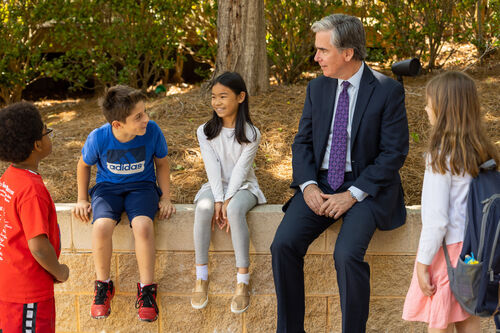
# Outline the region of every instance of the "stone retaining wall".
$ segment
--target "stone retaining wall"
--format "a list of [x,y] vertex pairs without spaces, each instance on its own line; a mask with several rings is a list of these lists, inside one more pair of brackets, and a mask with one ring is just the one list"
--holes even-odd
[[[112,312],[108,319],[94,320],[89,316],[95,275],[91,251],[91,225],[72,218],[70,211],[72,204],[56,204],[62,239],[61,261],[70,266],[70,278],[66,283],[56,285],[57,332],[220,332],[276,332],[276,304],[269,248],[276,229],[283,215],[280,204],[259,206],[250,211],[247,218],[250,231],[251,306],[243,315],[231,314],[230,302],[235,285],[235,264],[230,235],[218,229],[212,234],[209,269],[210,274],[209,303],[204,310],[194,310],[190,305],[190,294],[194,284],[193,205],[177,205],[177,214],[170,220],[155,221],[156,241],[156,257],[155,280],[159,285],[158,304],[160,311],[158,320],[153,323],[140,322],[137,318],[135,306],[136,284],[139,278],[134,249],[133,236],[126,219],[114,231],[111,275],[116,287],[116,293],[112,303]],[[368,250],[366,258],[371,267],[371,304],[367,332],[427,332],[422,324],[404,322],[401,318],[401,311],[413,268],[420,230],[420,207],[407,207],[408,217],[406,225],[396,230],[387,232],[376,232]],[[305,259],[306,316],[305,322],[306,332],[341,332],[341,317],[337,284],[333,267],[332,253],[339,228],[338,224],[332,226],[311,245]],[[484,332],[494,332],[493,325],[489,321],[484,323]]]

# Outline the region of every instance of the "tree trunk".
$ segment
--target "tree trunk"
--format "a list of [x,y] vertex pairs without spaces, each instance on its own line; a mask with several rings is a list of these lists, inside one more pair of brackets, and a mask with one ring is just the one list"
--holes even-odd
[[[485,47],[483,39],[483,22],[482,11],[483,7],[482,4],[482,0],[478,0],[476,3],[476,18],[477,26],[476,35],[477,47],[479,55],[479,57],[484,53],[485,49]],[[482,63],[482,57],[481,59],[481,65]]]
[[250,95],[258,94],[267,90],[269,86],[268,67],[265,36],[266,32],[264,9],[264,0],[218,0],[218,16],[217,20],[218,48],[217,54],[215,76],[220,74],[225,71],[235,71],[242,75]]

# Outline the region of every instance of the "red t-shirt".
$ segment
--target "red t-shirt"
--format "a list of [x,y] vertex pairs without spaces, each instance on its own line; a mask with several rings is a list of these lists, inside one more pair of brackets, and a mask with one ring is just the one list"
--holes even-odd
[[28,240],[42,234],[46,234],[58,257],[60,253],[60,234],[55,207],[51,197],[44,184],[40,175],[28,170],[18,169],[10,166],[0,178],[0,300],[7,302],[22,303],[32,303],[47,300],[54,296],[54,278],[33,257],[28,246]]

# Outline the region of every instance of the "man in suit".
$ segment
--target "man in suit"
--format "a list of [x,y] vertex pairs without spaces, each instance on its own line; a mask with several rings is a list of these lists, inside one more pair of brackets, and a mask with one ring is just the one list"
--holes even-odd
[[364,260],[365,253],[375,229],[391,230],[404,224],[406,216],[399,170],[402,166],[408,151],[408,127],[404,102],[404,89],[399,83],[369,68],[363,61],[366,55],[364,27],[358,18],[341,14],[333,14],[311,25],[315,35],[316,59],[324,74],[309,83],[298,132],[292,145],[293,180],[291,186],[298,190],[283,208],[285,215],[277,230],[271,247],[273,272],[278,304],[278,332],[304,332],[304,286],[303,259],[309,245],[330,225],[342,217],[343,221],[335,246],[334,258],[341,303],[343,333],[365,332],[369,309],[370,287],[369,281],[370,267]]

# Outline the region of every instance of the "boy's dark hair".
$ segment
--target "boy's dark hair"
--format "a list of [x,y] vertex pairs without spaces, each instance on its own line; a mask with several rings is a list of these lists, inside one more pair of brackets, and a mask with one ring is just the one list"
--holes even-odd
[[42,139],[44,123],[38,110],[33,104],[26,102],[19,102],[10,105],[0,110],[0,160],[9,162],[18,163],[26,160],[32,153],[35,141]]
[[[239,144],[245,143],[249,143],[257,138],[256,132],[249,114],[249,97],[245,82],[239,73],[235,72],[225,72],[217,77],[211,82],[210,87],[212,87],[217,84],[220,84],[232,90],[238,96],[241,92],[245,92],[245,98],[243,102],[239,104],[235,127],[235,136]],[[205,125],[203,129],[208,140],[211,140],[219,135],[223,125],[222,120],[214,110],[212,118]],[[250,139],[246,137],[245,130],[246,123],[250,124],[253,131],[253,137]]]
[[108,89],[105,95],[101,100],[101,105],[103,113],[106,119],[110,124],[115,121],[125,122],[127,118],[138,102],[146,100],[146,96],[142,91],[123,85],[117,85]]

